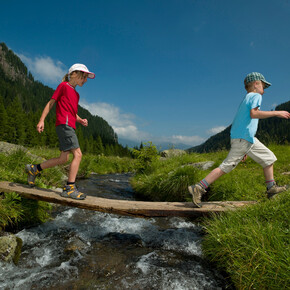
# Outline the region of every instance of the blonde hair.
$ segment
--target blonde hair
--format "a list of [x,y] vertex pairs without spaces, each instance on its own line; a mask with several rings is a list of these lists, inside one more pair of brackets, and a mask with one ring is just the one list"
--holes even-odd
[[265,88],[265,83],[261,80],[257,80],[247,83],[246,84],[246,80],[244,81],[245,87],[245,88],[247,91],[248,92],[252,92],[255,84],[257,82],[261,82],[263,86],[264,90]]
[[257,80],[250,82],[246,83],[246,78],[244,81],[245,88],[247,92],[251,91],[252,90],[254,85],[257,81]]
[[69,80],[69,74],[68,73],[62,78],[62,82],[68,82]]
[[69,74],[68,72],[64,77],[63,76],[62,82],[69,82],[70,79],[73,74],[74,73],[75,73],[82,78],[83,78],[86,73],[81,71],[74,71]]

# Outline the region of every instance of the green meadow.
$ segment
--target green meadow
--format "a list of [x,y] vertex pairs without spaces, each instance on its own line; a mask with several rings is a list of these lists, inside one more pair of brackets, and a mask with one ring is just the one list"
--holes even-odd
[[[131,183],[136,193],[149,200],[162,201],[189,201],[190,197],[187,193],[187,189],[188,185],[194,184],[206,176],[209,172],[220,164],[227,155],[228,151],[218,151],[220,152],[197,154],[199,153],[193,153],[167,159],[154,159],[145,169],[138,173],[132,178]],[[209,193],[205,196],[205,200],[230,200],[251,200],[266,201],[264,176],[262,168],[248,157],[245,162],[241,162],[232,172],[222,177],[210,186]],[[290,153],[290,145],[273,145],[268,147],[276,154],[278,161],[275,162],[274,169],[275,179],[278,184],[290,184],[290,175],[282,174],[290,170],[290,163],[289,159]],[[207,170],[201,170],[193,166],[193,163],[213,161],[214,165]]]
[[[290,260],[289,239],[289,223],[290,189],[271,201],[266,198],[263,170],[249,158],[244,163],[240,163],[237,168],[213,184],[204,200],[255,200],[259,203],[247,207],[217,215],[213,215],[198,221],[204,228],[203,251],[205,257],[226,273],[236,289],[289,289],[290,285],[288,268]],[[160,201],[190,201],[186,186],[196,183],[220,163],[227,156],[227,151],[203,154],[194,153],[166,159],[159,158],[157,150],[151,144],[135,154],[135,159],[89,155],[84,154],[79,173],[80,177],[87,177],[93,172],[101,174],[123,172],[136,172],[130,181],[137,195],[147,200]],[[50,219],[51,204],[29,200],[22,198],[16,194],[0,194],[0,228],[12,230],[27,225],[36,224]],[[0,153],[0,180],[5,180],[22,183],[26,183],[26,175],[23,168],[26,163],[35,163],[57,156],[59,151],[54,149],[40,148],[32,148],[29,153],[19,150],[7,155]],[[278,184],[290,184],[289,166],[290,146],[286,145],[270,145],[269,147],[276,155],[278,160],[275,164],[275,179]],[[68,167],[64,165],[44,171],[36,181],[37,186],[47,188],[63,186]],[[206,170],[195,167],[193,163],[213,161],[213,166]]]
[[[0,229],[16,230],[24,226],[42,223],[50,219],[50,212],[52,208],[51,204],[45,202],[26,199],[14,193],[0,193]],[[27,175],[24,169],[25,164],[36,164],[41,162],[45,159],[53,158],[59,155],[59,150],[45,147],[34,148],[30,148],[28,152],[21,150],[14,151],[10,154],[0,153],[0,182],[5,180],[18,183],[27,184]],[[82,162],[79,171],[79,178],[87,178],[92,172],[101,174],[129,172],[134,170],[134,159],[125,157],[121,158],[114,156],[105,156],[88,154],[84,154]],[[65,184],[66,176],[69,168],[69,164],[60,166],[43,171],[37,179],[35,183],[37,187],[46,188],[60,188]]]

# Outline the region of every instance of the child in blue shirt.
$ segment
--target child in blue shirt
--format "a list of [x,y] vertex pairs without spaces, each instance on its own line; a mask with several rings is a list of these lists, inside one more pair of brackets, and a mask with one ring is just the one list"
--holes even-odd
[[201,207],[200,203],[202,197],[209,185],[226,173],[228,173],[236,167],[240,161],[249,156],[263,167],[264,175],[267,187],[268,198],[271,198],[275,195],[286,190],[286,186],[277,186],[274,179],[273,170],[273,164],[277,159],[273,152],[260,142],[255,136],[258,126],[258,120],[272,117],[276,117],[288,119],[290,118],[290,113],[286,111],[260,111],[263,93],[265,89],[272,85],[264,79],[266,78],[261,74],[257,72],[252,72],[246,76],[244,83],[247,94],[240,105],[231,127],[231,148],[229,154],[219,167],[210,172],[206,177],[197,184],[189,186],[188,189],[192,196],[193,202],[196,207]]

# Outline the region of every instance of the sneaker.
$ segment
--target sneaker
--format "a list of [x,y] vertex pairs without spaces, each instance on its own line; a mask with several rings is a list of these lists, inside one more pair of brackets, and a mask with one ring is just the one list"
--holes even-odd
[[271,188],[267,190],[267,194],[269,199],[273,198],[276,194],[283,192],[287,190],[287,186],[279,186],[276,184],[274,184]]
[[31,164],[27,164],[25,167],[25,169],[28,175],[28,179],[27,180],[30,187],[34,187],[35,185],[35,181],[36,177],[40,175],[40,172],[38,170],[36,165]]
[[192,200],[195,206],[200,208],[202,206],[200,205],[201,201],[202,195],[206,193],[206,190],[202,188],[199,184],[194,184],[196,185],[189,186],[188,189],[190,193],[192,196]]
[[87,196],[83,193],[79,192],[77,188],[74,184],[69,184],[71,185],[67,185],[63,188],[63,192],[60,195],[60,196],[68,198],[70,198],[78,200],[84,200],[86,197]]

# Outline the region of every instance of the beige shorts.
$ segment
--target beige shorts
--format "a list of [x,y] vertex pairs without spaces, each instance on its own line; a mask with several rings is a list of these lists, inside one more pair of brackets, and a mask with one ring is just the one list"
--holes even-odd
[[243,139],[231,139],[231,148],[228,155],[219,167],[223,172],[228,173],[236,167],[243,158],[246,155],[250,157],[264,168],[274,163],[277,159],[273,152],[270,150],[255,137],[255,143],[253,144]]

